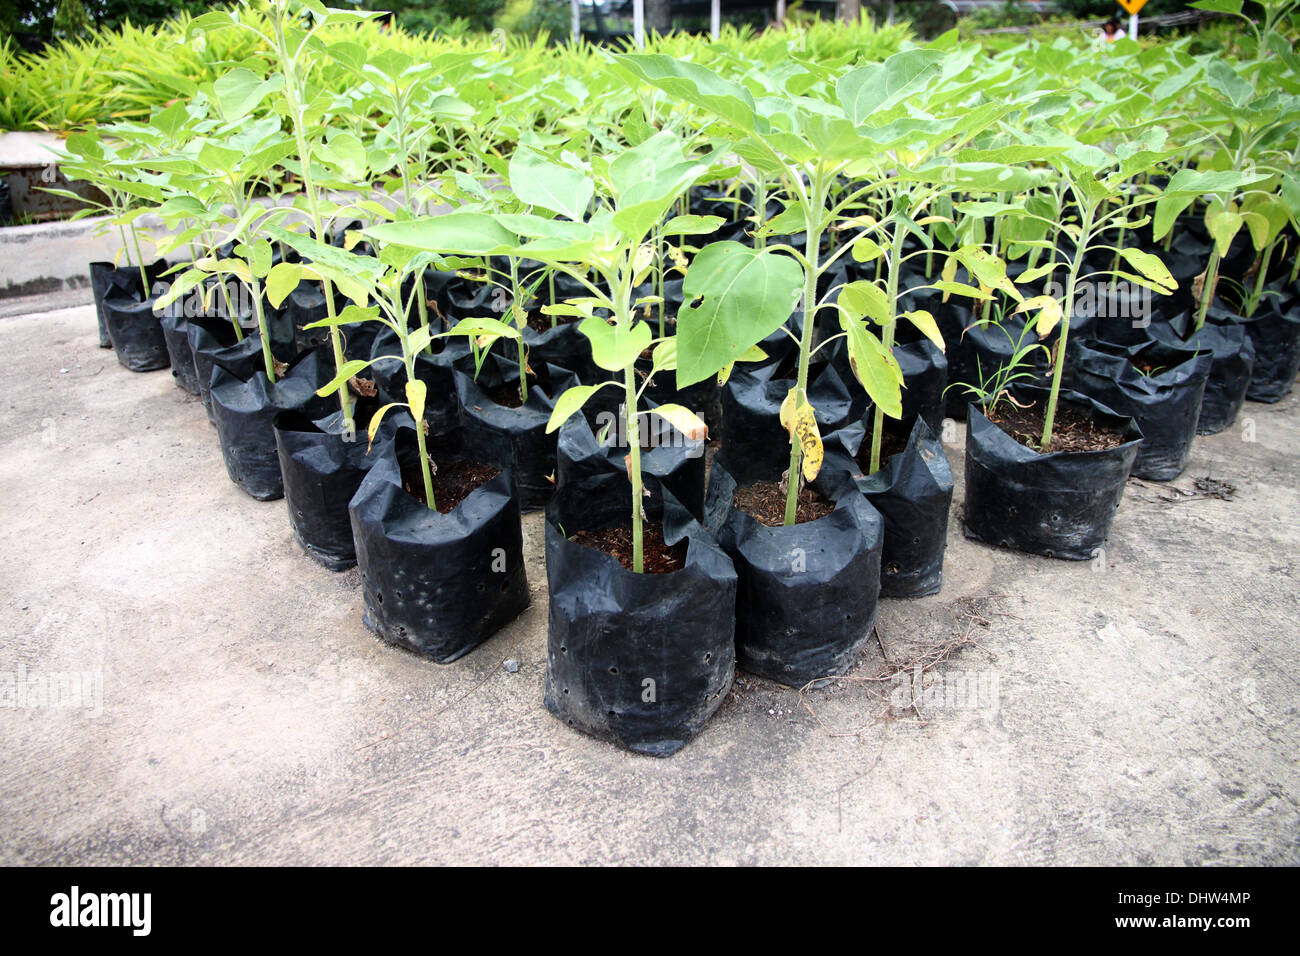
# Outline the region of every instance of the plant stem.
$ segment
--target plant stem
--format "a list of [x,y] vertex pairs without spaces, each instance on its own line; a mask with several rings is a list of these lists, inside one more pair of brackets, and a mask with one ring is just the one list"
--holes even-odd
[[1262,253],[1257,264],[1257,272],[1253,292],[1247,299],[1245,303],[1245,317],[1253,317],[1262,298],[1266,278],[1273,252],[1276,242],[1269,244]]
[[[311,169],[311,152],[308,147],[305,132],[304,102],[298,86],[297,63],[289,53],[284,31],[284,19],[288,14],[285,8],[277,6],[273,18],[277,52],[284,78],[284,95],[291,108],[291,116],[299,159],[302,169],[303,191],[307,200],[316,240],[324,242],[323,223]],[[355,426],[351,396],[347,387],[341,387],[338,392],[345,436],[355,434]],[[345,365],[341,333],[337,325],[330,325],[330,334],[332,351],[336,372]],[[321,279],[326,304],[327,316],[331,321],[338,317],[333,293],[333,284],[327,279]]]
[[[432,476],[423,421],[415,421],[415,427],[427,507],[431,510],[437,510],[432,480]],[[408,362],[408,375],[413,375],[413,362]],[[412,376],[408,381],[415,381]]]
[[1047,453],[1050,447],[1064,365],[1066,360],[1066,349],[1077,280],[1089,243],[1096,207],[1090,203],[1085,208],[1080,231],[1080,236],[1070,268],[1060,322],[1060,330],[1055,357],[1052,382],[1040,445],[1040,452]]
[[[896,223],[890,253],[887,290],[889,318],[882,328],[882,343],[887,354],[891,354],[895,338],[897,322],[898,274],[904,238],[902,226]],[[877,403],[874,417],[869,466],[871,474],[879,470],[883,431],[884,409]]]
[[142,283],[143,295],[146,300],[149,296],[151,291],[149,281],[145,270],[137,233],[133,224],[128,227],[134,248],[138,267]]
[[250,273],[250,282],[253,299],[254,312],[257,320],[261,341],[261,348],[267,377],[271,383],[277,382],[274,366],[274,359],[271,349],[271,344],[269,330],[266,323],[260,284],[256,276]]
[[[805,251],[807,262],[805,269],[805,284],[803,296],[804,318],[800,338],[796,401],[806,394],[817,293],[818,268],[821,237],[820,222],[824,204],[825,186],[820,166],[812,178],[809,206],[805,211],[806,240]],[[796,436],[790,434],[791,450],[789,470],[787,476],[787,490],[784,525],[789,527],[795,523],[801,479],[802,447]]]
[[523,338],[523,332],[527,325],[526,312],[520,302],[520,287],[518,275],[518,259],[513,256],[509,257],[511,275],[511,307],[514,313],[515,324],[520,332],[520,337],[516,339],[517,349],[517,358],[519,370],[519,387],[521,403],[526,402],[528,395],[526,350]]
[[1212,302],[1218,279],[1220,257],[1216,239],[1203,278],[1202,289],[1193,331],[1199,331],[1204,325],[1209,306]]
[[635,365],[631,364],[624,371],[625,406],[624,411],[629,445],[628,474],[631,485],[632,500],[631,521],[633,548],[633,572],[642,573],[644,569],[642,505],[643,491],[640,450],[639,419],[635,378]]

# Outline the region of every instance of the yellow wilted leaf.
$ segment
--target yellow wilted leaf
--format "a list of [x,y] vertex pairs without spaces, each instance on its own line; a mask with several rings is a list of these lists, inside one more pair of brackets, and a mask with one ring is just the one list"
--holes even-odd
[[806,398],[805,394],[796,388],[790,390],[782,404],[780,411],[780,422],[794,440],[798,441],[802,450],[801,469],[805,480],[813,480],[819,474],[824,458],[824,450],[813,408]]

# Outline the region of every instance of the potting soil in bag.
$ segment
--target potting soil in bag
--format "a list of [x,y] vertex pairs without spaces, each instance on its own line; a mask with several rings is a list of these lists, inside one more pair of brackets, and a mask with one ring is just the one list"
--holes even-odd
[[[621,502],[630,501],[631,486],[625,461],[629,449],[626,423],[616,411],[596,416],[597,432],[582,412],[571,416],[558,431],[556,479],[558,487],[573,484],[598,486],[617,496]],[[705,492],[705,442],[700,439],[690,439],[648,409],[640,414],[638,426],[642,447],[640,462],[644,488],[649,494],[647,501],[657,508],[665,487],[698,519],[702,518]],[[621,480],[612,482],[606,477],[614,474]]]
[[1194,311],[1186,312],[1167,323],[1153,323],[1152,332],[1157,341],[1170,346],[1211,352],[1212,359],[1197,425],[1197,434],[1203,435],[1220,433],[1234,422],[1245,401],[1256,360],[1256,353],[1251,339],[1239,316],[1222,307],[1211,307],[1208,311],[1206,321],[1200,330],[1193,333]]
[[305,354],[273,384],[261,368],[243,382],[220,366],[213,367],[211,394],[213,414],[224,460],[231,480],[245,493],[258,500],[275,500],[284,494],[273,421],[280,411],[299,411],[311,419],[323,418],[338,404],[335,397],[322,398],[315,392],[331,380],[332,365],[320,349]]
[[[528,607],[530,598],[525,570],[518,498],[508,472],[501,471],[473,490],[446,513],[433,510],[403,487],[422,488],[415,432],[408,415],[392,440],[375,449],[376,459],[351,502],[350,513],[364,600],[363,622],[383,639],[446,665],[472,650]],[[453,470],[453,459],[435,456],[445,476]],[[453,502],[444,495],[438,507],[449,507]]]
[[[1025,446],[998,427],[973,403],[969,409],[965,472],[966,494],[964,528],[966,536],[986,543],[1050,557],[1088,561],[1105,542],[1121,499],[1142,434],[1131,418],[1122,417],[1081,393],[1061,390],[1059,404],[1122,434],[1122,444],[1103,450],[1041,454]],[[1017,401],[1047,402],[1047,389],[1025,388],[1015,390]]]
[[788,526],[769,527],[733,505],[738,483],[724,466],[715,462],[710,470],[705,525],[734,563],[738,577],[736,604],[736,655],[741,669],[795,687],[843,673],[853,666],[874,625],[879,594],[883,523],[879,514],[857,490],[846,471],[824,469],[812,485],[834,504],[834,510],[821,518]]
[[917,419],[901,448],[873,474],[867,474],[873,417],[870,412],[863,419],[825,437],[826,458],[822,469],[840,469],[849,472],[857,489],[880,514],[885,525],[881,561],[881,596],[893,598],[916,597],[937,593],[941,587],[949,517],[954,485],[952,472],[940,441],[923,419]]
[[570,727],[641,754],[670,757],[696,736],[721,704],[734,676],[734,631],[737,579],[732,563],[708,533],[667,490],[662,494],[662,513],[646,507],[647,521],[661,521],[666,545],[687,547],[683,567],[669,573],[634,573],[609,554],[569,539],[577,533],[627,525],[630,503],[616,494],[624,486],[610,473],[602,490],[600,478],[559,489],[546,509],[546,539],[549,600],[545,706]]

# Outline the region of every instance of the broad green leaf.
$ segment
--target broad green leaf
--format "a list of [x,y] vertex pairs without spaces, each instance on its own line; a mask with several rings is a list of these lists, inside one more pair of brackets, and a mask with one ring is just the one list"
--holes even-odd
[[266,295],[272,306],[279,308],[289,294],[297,288],[302,279],[302,267],[297,263],[280,262],[273,266],[266,278],[265,287]]
[[888,323],[891,312],[890,304],[886,292],[873,282],[866,280],[858,280],[847,284],[840,290],[838,305],[849,313],[852,318],[859,319],[865,316],[880,324]]
[[1018,301],[1023,300],[1023,296],[1007,277],[1005,263],[982,247],[976,246],[964,246],[954,251],[953,256],[987,287],[1000,290]]
[[922,88],[937,73],[944,54],[935,50],[915,49],[894,54],[882,62],[866,64],[843,75],[837,83],[837,94],[845,116],[854,126],[860,126],[877,112],[888,109]]
[[847,334],[847,343],[850,365],[854,374],[871,399],[890,417],[900,418],[902,414],[901,393],[903,377],[896,359],[877,337],[860,321],[841,315],[841,326]]
[[389,242],[417,249],[448,254],[486,255],[506,252],[517,244],[517,238],[490,214],[470,212],[453,212],[438,216],[376,225],[363,230],[365,235],[382,243]]
[[551,162],[529,147],[519,147],[512,155],[509,166],[509,178],[511,190],[522,202],[562,214],[575,221],[583,221],[594,192],[594,182],[579,170]]
[[677,336],[679,340],[677,381],[681,389],[716,374],[782,325],[792,315],[804,278],[802,267],[790,257],[767,251],[758,251],[736,242],[713,242],[697,255],[683,282],[685,303],[679,311]]
[[370,360],[357,360],[346,361],[337,374],[330,382],[318,389],[316,395],[326,397],[333,394],[346,384],[351,378],[370,366]]
[[650,346],[653,337],[649,324],[636,319],[631,326],[611,324],[601,317],[594,316],[579,323],[579,331],[591,341],[593,359],[596,365],[609,371],[622,371],[632,365],[644,350]]
[[870,262],[884,254],[884,250],[879,243],[868,237],[863,237],[854,241],[850,253],[857,262]]

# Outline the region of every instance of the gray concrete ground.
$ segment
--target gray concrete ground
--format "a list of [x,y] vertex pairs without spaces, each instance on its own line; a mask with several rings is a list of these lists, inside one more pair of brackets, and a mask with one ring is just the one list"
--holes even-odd
[[[0,700],[0,863],[973,863],[1188,864],[1300,862],[1296,575],[1300,567],[1295,451],[1300,441],[1300,400],[1248,408],[1230,432],[1198,441],[1181,489],[1208,473],[1237,485],[1237,498],[1164,501],[1168,488],[1131,483],[1103,560],[1071,564],[990,549],[960,537],[962,433],[947,448],[959,477],[943,593],[925,600],[883,602],[879,632],[893,668],[936,658],[965,638],[975,641],[925,670],[919,705],[903,680],[871,681],[892,668],[873,646],[850,681],[808,695],[745,677],[697,741],[669,761],[631,756],[572,732],[543,711],[546,604],[540,517],[525,520],[534,607],[462,662],[443,668],[379,643],[362,627],[358,573],[329,574],[296,550],[281,503],[255,503],[230,484],[201,406],[174,387],[168,373],[130,374],[96,346],[93,310],[85,307],[0,320],[0,350],[10,365],[0,413],[0,683],[25,689]],[[70,672],[89,673],[80,707],[41,705],[40,691]]]

